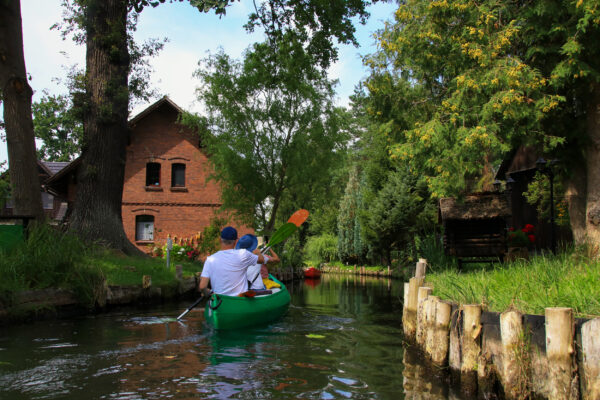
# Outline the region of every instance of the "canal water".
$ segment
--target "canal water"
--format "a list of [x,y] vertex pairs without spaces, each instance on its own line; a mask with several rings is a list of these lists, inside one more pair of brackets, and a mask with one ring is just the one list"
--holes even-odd
[[123,309],[109,313],[67,320],[39,322],[0,329],[0,399],[192,399],[410,399],[417,398],[450,399],[460,398],[447,383],[443,371],[432,370],[420,364],[420,356],[403,344],[401,324],[402,304],[402,282],[386,279],[326,274],[320,280],[298,282],[288,285],[293,301],[286,316],[269,326],[232,332],[216,332],[205,324],[201,309],[192,311],[180,323],[173,319],[189,306],[189,302],[142,309]]

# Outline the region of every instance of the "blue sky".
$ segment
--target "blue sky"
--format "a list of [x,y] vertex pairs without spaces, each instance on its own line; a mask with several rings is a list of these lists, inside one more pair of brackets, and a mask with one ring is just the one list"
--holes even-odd
[[[226,53],[235,58],[241,58],[243,52],[251,43],[263,40],[261,33],[247,34],[243,28],[253,3],[248,0],[243,0],[230,6],[226,16],[219,18],[212,13],[206,14],[200,13],[186,2],[170,4],[166,3],[156,8],[147,7],[141,14],[136,35],[137,40],[168,37],[169,41],[161,53],[151,61],[154,71],[150,82],[163,95],[167,95],[181,107],[190,111],[201,112],[201,105],[196,102],[194,93],[199,81],[191,75],[197,68],[198,61],[222,47]],[[48,29],[55,23],[60,22],[62,13],[61,0],[21,0],[25,59],[27,71],[31,77],[30,84],[34,91],[33,101],[39,100],[45,91],[51,94],[66,93],[64,82],[69,65],[77,64],[83,68],[85,63],[85,49],[68,40],[64,41],[56,30]],[[369,8],[371,15],[366,26],[356,25],[359,48],[349,45],[340,46],[339,61],[329,69],[330,78],[339,80],[337,91],[337,103],[346,106],[356,84],[367,75],[367,69],[362,66],[360,56],[373,52],[376,48],[372,34],[383,27],[383,21],[392,19],[395,3],[380,3]],[[7,160],[6,143],[0,142],[0,162]],[[148,104],[136,106],[132,111],[132,116],[144,109]]]

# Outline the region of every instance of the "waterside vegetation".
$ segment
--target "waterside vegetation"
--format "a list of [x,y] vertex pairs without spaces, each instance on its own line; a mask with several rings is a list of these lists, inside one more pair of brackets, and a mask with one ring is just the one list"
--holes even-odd
[[433,295],[462,304],[481,304],[485,310],[499,312],[515,309],[523,313],[543,315],[546,307],[571,307],[578,317],[587,318],[600,316],[600,262],[597,258],[591,257],[584,248],[574,248],[555,255],[549,254],[534,255],[528,260],[521,259],[508,263],[499,263],[491,265],[476,265],[460,272],[455,268],[445,269],[436,269],[426,275],[426,285],[433,287]]
[[[0,249],[0,307],[10,308],[16,294],[22,291],[51,288],[59,288],[71,290],[83,305],[93,307],[101,288],[105,283],[109,285],[141,285],[143,275],[150,275],[154,286],[177,286],[174,266],[167,268],[164,259],[157,258],[128,256],[98,245],[87,245],[74,235],[40,223],[30,229],[27,239],[11,249]],[[201,270],[202,264],[198,262],[178,262],[182,267],[183,276],[191,276],[196,272]]]

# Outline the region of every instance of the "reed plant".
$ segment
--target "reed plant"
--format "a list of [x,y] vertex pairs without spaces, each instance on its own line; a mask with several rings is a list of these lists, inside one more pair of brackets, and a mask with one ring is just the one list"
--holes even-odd
[[[16,294],[22,291],[49,288],[64,288],[73,291],[83,305],[94,306],[105,282],[112,285],[141,285],[143,275],[151,275],[154,286],[177,286],[174,266],[167,268],[164,259],[147,257],[130,257],[93,244],[84,243],[75,235],[46,224],[37,224],[30,227],[27,239],[7,250],[0,249],[0,306],[10,307]],[[184,276],[191,276],[202,269],[201,262],[181,262]]]
[[585,251],[578,249],[572,249],[556,255],[545,254],[534,255],[530,260],[518,260],[512,263],[496,264],[478,269],[473,268],[467,272],[459,272],[456,268],[435,271],[427,275],[426,281],[433,286],[433,294],[445,299],[464,304],[482,304],[486,310],[501,312],[510,309],[516,309],[524,313],[543,314],[546,307],[572,307],[577,316],[586,318],[600,316],[600,259],[585,256]]
[[33,224],[29,229],[27,238],[9,250],[0,250],[0,302],[9,307],[12,302],[13,296],[20,291],[33,289],[56,288],[67,288],[74,291],[84,303],[93,303],[98,286],[104,280],[102,271],[96,265],[84,263],[84,259],[91,249],[74,235],[59,230],[46,224]]

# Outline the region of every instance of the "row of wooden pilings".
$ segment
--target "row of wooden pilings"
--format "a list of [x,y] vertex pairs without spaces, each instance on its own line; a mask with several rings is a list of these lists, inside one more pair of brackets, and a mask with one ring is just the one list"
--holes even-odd
[[432,289],[424,282],[427,262],[422,258],[417,264],[414,277],[404,284],[403,329],[406,340],[416,345],[433,365],[449,368],[454,379],[460,383],[461,390],[470,397],[488,397],[491,392],[500,391],[507,400],[539,396],[550,399],[585,399],[600,400],[600,318],[588,320],[575,318],[571,308],[545,308],[545,316],[525,315],[513,309],[499,314],[484,311],[479,304],[454,304],[432,295]]

